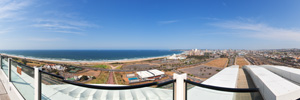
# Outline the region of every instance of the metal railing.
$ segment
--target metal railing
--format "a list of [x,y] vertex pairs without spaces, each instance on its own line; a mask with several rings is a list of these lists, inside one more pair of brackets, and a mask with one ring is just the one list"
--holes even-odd
[[[174,100],[186,100],[189,98],[188,95],[189,87],[186,85],[190,84],[195,86],[192,87],[199,87],[216,91],[232,92],[232,93],[236,92],[243,93],[258,92],[260,91],[256,88],[229,88],[213,86],[199,83],[191,81],[186,79],[187,75],[185,74],[180,75],[176,74],[174,74],[173,78],[175,79],[167,81],[161,83],[155,82],[144,84],[139,85],[123,86],[103,86],[80,83],[79,83],[67,80],[64,77],[50,73],[40,70],[37,68],[33,68],[17,62],[12,60],[13,59],[8,59],[9,69],[9,70],[11,74],[12,65],[15,67],[19,67],[23,68],[22,73],[27,75],[19,78],[23,78],[24,83],[31,85],[33,85],[32,89],[34,89],[34,100],[50,99],[46,96],[51,92],[48,91],[57,91],[64,92],[68,91],[68,87],[76,87],[73,94],[76,93],[76,89],[78,89],[78,91],[88,91],[89,89],[97,91],[100,90],[102,92],[106,90],[119,90],[123,92],[122,90],[134,90],[143,88],[147,88],[154,87],[159,88],[167,85],[171,85],[171,89],[166,92],[171,93],[173,94],[167,95],[173,97],[170,97]],[[46,85],[42,83],[44,82],[46,78],[50,78],[53,82],[54,80],[59,81],[57,84],[50,85]],[[29,77],[34,78],[34,82],[31,82],[27,80],[24,80]],[[25,94],[20,91],[19,91],[20,93],[23,97],[23,99],[29,99],[25,96]],[[12,79],[12,75],[8,75],[8,79],[12,82],[15,81],[10,79]],[[54,86],[61,86],[66,86],[64,90]],[[1,68],[2,70],[3,57],[0,56],[1,64]],[[18,86],[14,86],[19,90],[19,89],[25,89],[23,88],[19,88]],[[46,75],[49,75],[49,77],[42,77]],[[157,93],[157,95],[163,95],[165,94],[161,94]],[[47,93],[42,91],[46,91],[47,89]],[[70,92],[69,95],[73,95]],[[156,90],[150,90],[153,91],[158,91]],[[165,91],[161,93],[166,93]],[[24,69],[29,69],[27,70],[23,70]],[[51,90],[49,90],[50,88],[51,86]]]
[[207,85],[195,82],[188,80],[184,80],[185,82],[193,85],[205,88],[216,90],[220,91],[233,92],[259,92],[259,89],[257,88],[230,88],[222,87]]
[[153,86],[158,84],[158,82],[155,82],[138,85],[126,86],[102,86],[92,85],[80,83],[75,82],[64,79],[65,78],[57,75],[56,75],[40,70],[39,71],[39,72],[56,77],[62,79],[62,82],[74,85],[88,88],[99,89],[115,90],[131,89],[146,87]]
[[258,88],[232,88],[215,86],[199,83],[194,82],[189,80],[185,80],[185,85],[186,89],[185,94],[186,92],[186,100],[199,100],[199,98],[209,99],[216,100],[263,100]]

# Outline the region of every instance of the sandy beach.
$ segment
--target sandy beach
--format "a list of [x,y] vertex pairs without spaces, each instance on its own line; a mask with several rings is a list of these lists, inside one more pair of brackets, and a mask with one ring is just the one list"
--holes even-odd
[[106,64],[115,63],[126,63],[139,62],[147,60],[159,59],[164,58],[166,58],[170,56],[154,57],[144,58],[130,59],[118,60],[114,60],[98,61],[65,61],[55,60],[39,59],[35,58],[23,57],[12,55],[5,54],[1,54],[1,55],[17,58],[21,59],[25,59],[39,61],[50,62],[57,63],[72,64],[88,65]]

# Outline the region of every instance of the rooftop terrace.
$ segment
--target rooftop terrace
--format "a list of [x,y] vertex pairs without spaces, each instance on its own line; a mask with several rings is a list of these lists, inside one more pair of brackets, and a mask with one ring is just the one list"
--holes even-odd
[[[270,100],[276,99],[277,100],[296,99],[300,97],[294,94],[300,93],[300,88],[297,84],[293,84],[290,80],[295,80],[291,78],[288,80],[277,75],[262,66],[244,66],[244,71],[248,73],[255,84],[256,88],[237,88],[240,70],[238,66],[232,66],[225,68],[213,76],[202,83],[194,82],[186,79],[186,74],[179,75],[175,73],[173,77],[175,79],[161,83],[156,82],[138,85],[118,85],[96,84],[84,84],[66,80],[63,77],[42,71],[37,68],[32,68],[14,61],[8,58],[1,57],[1,63],[0,78],[4,86],[0,87],[0,93],[2,93],[1,98],[9,98],[13,100],[65,100],[118,100],[192,100],[201,99],[205,100],[209,99],[220,100],[241,100],[249,99],[256,100],[260,93],[263,97],[263,99]],[[280,94],[287,95],[283,98],[280,97]],[[244,94],[249,94],[249,96],[239,96]],[[269,90],[272,92],[265,92]],[[273,93],[275,95],[269,95]]]

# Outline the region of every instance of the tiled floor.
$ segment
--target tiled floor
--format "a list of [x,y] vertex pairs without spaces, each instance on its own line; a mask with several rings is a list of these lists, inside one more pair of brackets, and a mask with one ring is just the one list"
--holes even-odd
[[0,82],[0,100],[10,100],[10,99],[1,81]]

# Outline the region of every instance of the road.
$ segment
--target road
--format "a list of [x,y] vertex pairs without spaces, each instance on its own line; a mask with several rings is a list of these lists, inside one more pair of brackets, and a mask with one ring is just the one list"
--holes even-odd
[[114,78],[113,73],[114,72],[110,71],[108,79],[107,84],[116,84],[114,82]]
[[230,66],[235,65],[235,57],[231,57],[228,59],[229,61],[227,66]]

